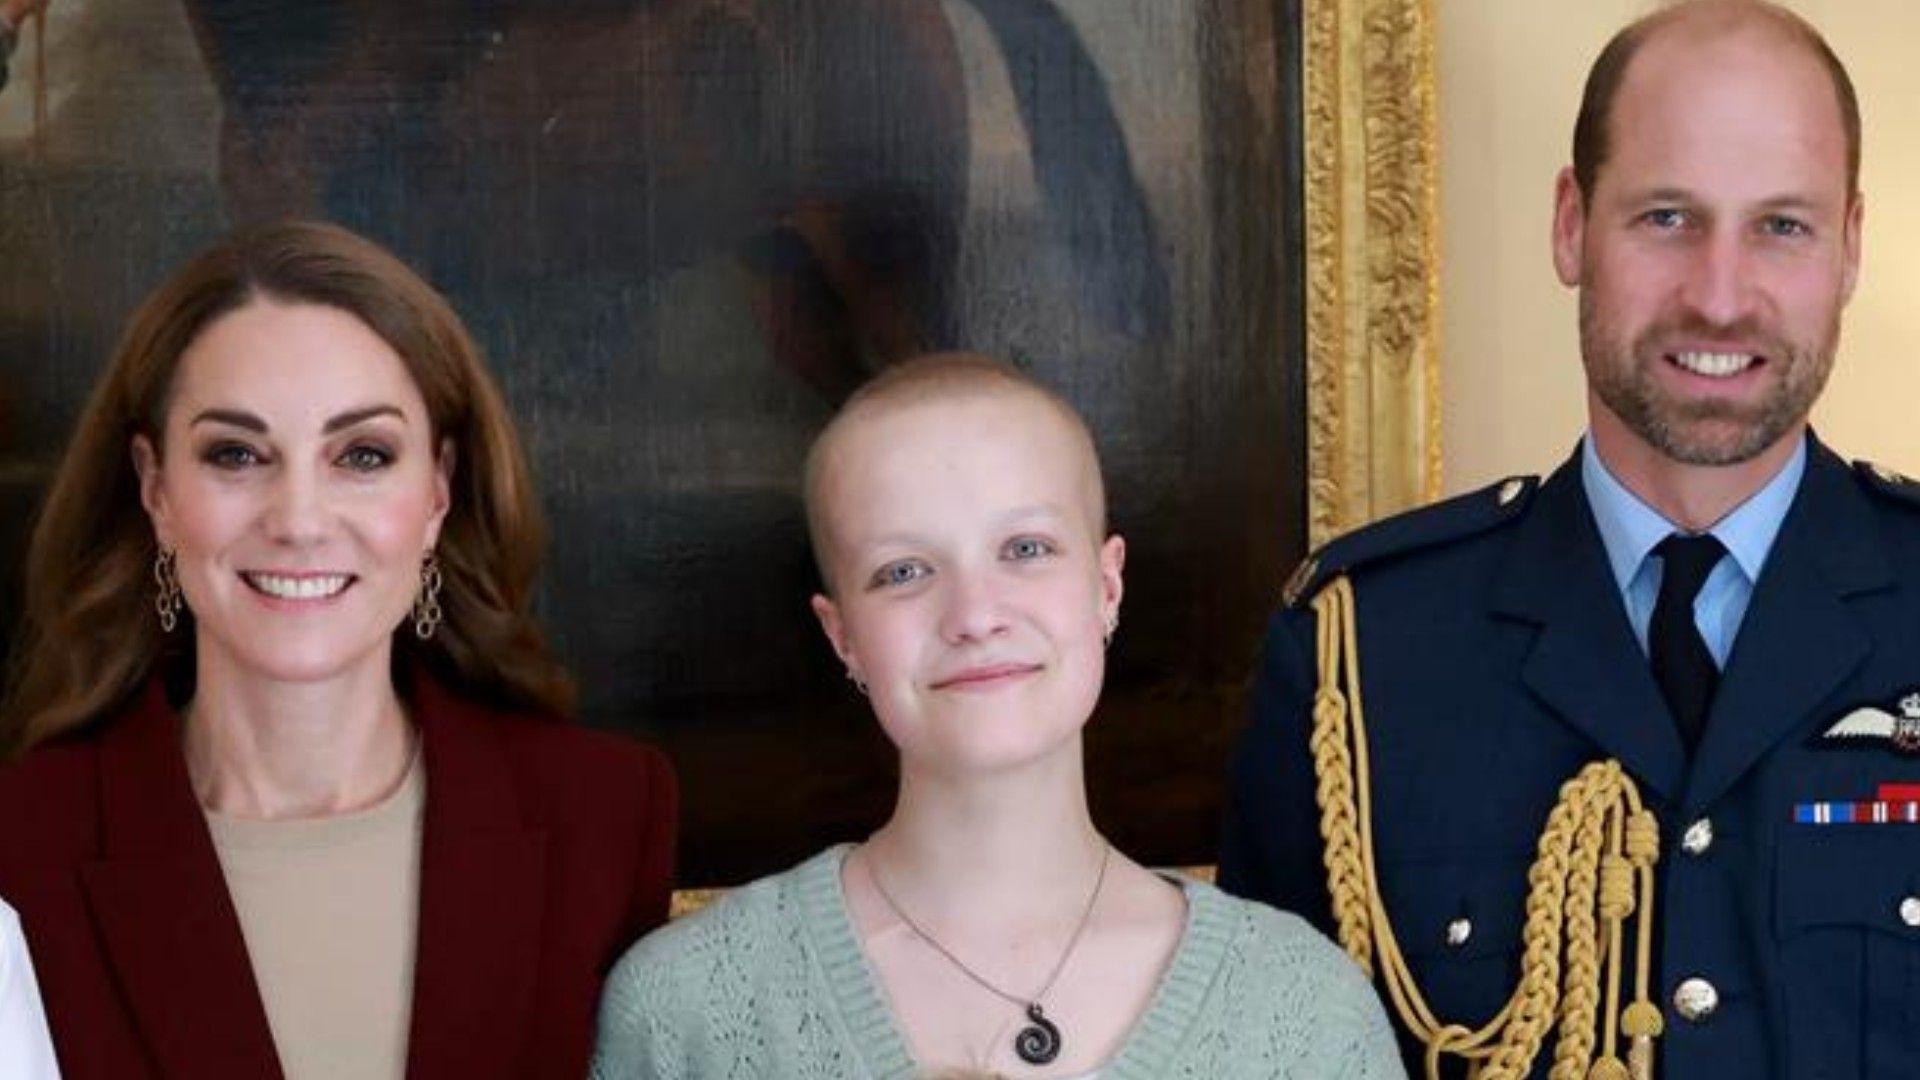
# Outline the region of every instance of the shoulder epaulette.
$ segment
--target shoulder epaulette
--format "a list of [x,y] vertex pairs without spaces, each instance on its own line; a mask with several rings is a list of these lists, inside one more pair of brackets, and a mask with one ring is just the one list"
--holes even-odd
[[1282,598],[1290,608],[1313,596],[1325,583],[1360,566],[1384,558],[1456,541],[1488,530],[1519,517],[1540,485],[1538,476],[1514,476],[1481,489],[1415,509],[1363,526],[1329,541],[1303,559],[1288,580]]
[[1877,463],[1864,460],[1856,460],[1853,468],[1869,489],[1911,508],[1920,508],[1920,483],[1898,471]]

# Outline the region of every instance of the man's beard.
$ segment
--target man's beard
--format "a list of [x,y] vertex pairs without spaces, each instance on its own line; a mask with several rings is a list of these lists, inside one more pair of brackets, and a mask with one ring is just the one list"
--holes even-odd
[[[1674,461],[1690,465],[1725,466],[1747,462],[1778,442],[1806,418],[1829,377],[1838,343],[1840,306],[1836,303],[1830,323],[1819,341],[1789,342],[1749,321],[1718,328],[1687,317],[1657,322],[1639,334],[1627,349],[1614,329],[1600,320],[1589,289],[1580,290],[1581,349],[1590,387],[1603,403],[1641,440]],[[1717,398],[1676,400],[1660,383],[1655,370],[1666,362],[1664,345],[1689,338],[1741,340],[1765,359],[1762,375],[1771,379],[1759,401],[1748,404]]]

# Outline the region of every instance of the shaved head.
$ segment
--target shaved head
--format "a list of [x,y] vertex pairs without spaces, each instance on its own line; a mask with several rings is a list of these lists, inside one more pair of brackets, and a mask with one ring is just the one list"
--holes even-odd
[[1005,362],[978,354],[956,352],[924,355],[888,368],[855,391],[813,442],[806,459],[803,486],[810,539],[823,582],[832,591],[831,567],[834,538],[831,505],[835,476],[847,453],[858,452],[852,435],[878,419],[916,410],[934,411],[940,405],[998,400],[1034,407],[1038,422],[1057,422],[1065,429],[1081,470],[1083,500],[1091,528],[1096,536],[1106,534],[1105,494],[1093,438],[1083,419],[1063,398],[1026,373]]
[[1641,18],[1619,31],[1605,46],[1590,69],[1576,123],[1573,145],[1573,173],[1582,197],[1591,202],[1598,174],[1608,158],[1615,133],[1610,130],[1614,105],[1634,59],[1649,41],[1674,36],[1682,42],[1711,40],[1740,32],[1756,32],[1770,36],[1785,47],[1802,50],[1820,63],[1832,84],[1838,113],[1847,142],[1847,190],[1857,191],[1860,155],[1861,127],[1856,91],[1845,68],[1817,30],[1797,13],[1765,0],[1680,0]]

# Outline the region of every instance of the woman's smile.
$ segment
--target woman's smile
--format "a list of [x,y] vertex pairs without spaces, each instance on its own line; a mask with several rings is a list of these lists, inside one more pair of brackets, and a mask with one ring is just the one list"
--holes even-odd
[[1020,683],[1044,670],[1044,664],[1008,661],[974,665],[941,677],[930,683],[934,691],[978,692],[992,692]]
[[338,598],[357,582],[357,576],[348,573],[303,571],[241,571],[239,575],[243,581],[269,608],[277,610],[307,610],[330,602]]

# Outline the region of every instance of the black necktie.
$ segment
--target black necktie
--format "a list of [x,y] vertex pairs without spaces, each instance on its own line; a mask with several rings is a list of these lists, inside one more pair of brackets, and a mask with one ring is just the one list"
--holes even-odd
[[1700,634],[1694,616],[1694,602],[1707,577],[1724,554],[1724,547],[1711,535],[1687,536],[1675,533],[1660,543],[1654,551],[1663,558],[1664,570],[1649,629],[1649,653],[1653,676],[1661,689],[1689,754],[1697,747],[1720,674],[1712,656]]

